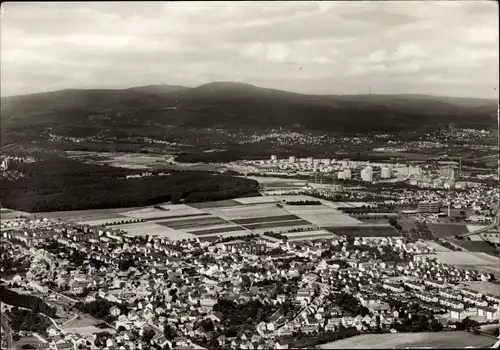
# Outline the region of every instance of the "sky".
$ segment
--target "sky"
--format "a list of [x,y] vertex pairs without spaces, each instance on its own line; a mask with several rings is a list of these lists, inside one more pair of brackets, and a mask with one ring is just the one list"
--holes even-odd
[[259,86],[309,94],[326,94],[407,93],[488,98],[498,98],[499,76],[498,2],[494,1],[471,1],[328,1],[183,2],[112,2],[30,3],[24,2],[2,3],[0,60],[2,96],[75,88],[121,88],[162,83],[192,87],[215,81],[243,82]]

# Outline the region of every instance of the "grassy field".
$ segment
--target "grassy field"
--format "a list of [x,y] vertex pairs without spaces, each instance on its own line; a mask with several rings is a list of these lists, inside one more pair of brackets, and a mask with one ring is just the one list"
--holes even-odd
[[[100,152],[91,152],[67,151],[67,153],[70,158],[82,160],[98,164],[106,164],[118,167],[137,169],[147,169],[153,167],[159,167],[159,165],[166,163],[168,159],[172,155],[160,155],[137,153],[122,153]],[[87,160],[92,156],[95,160]]]
[[473,232],[480,229],[487,227],[488,226],[482,225],[466,225],[467,228],[469,232]]
[[136,210],[142,208],[116,208],[114,209],[99,209],[89,210],[67,211],[51,212],[41,213],[37,213],[37,216],[44,217],[51,219],[58,219],[71,221],[76,222],[81,222],[103,220],[107,220],[111,221],[118,220],[122,220],[127,218],[127,216],[122,214],[131,210]]
[[468,281],[470,282],[465,282],[466,286],[471,289],[478,292],[485,294],[490,294],[498,296],[500,296],[500,285],[495,283],[478,281]]
[[498,249],[483,241],[473,241],[452,239],[448,239],[450,242],[456,245],[461,247],[466,250],[472,252],[481,252],[489,254],[493,254],[494,256],[498,256]]
[[77,333],[86,336],[105,331],[114,334],[116,331],[110,328],[103,329],[96,327],[97,321],[89,317],[80,314],[78,318],[74,319],[61,327],[65,332],[70,333]]
[[25,212],[14,210],[6,208],[1,208],[0,213],[0,220],[11,220],[17,218],[21,216],[31,217],[33,215],[32,214]]
[[448,252],[441,252],[436,254],[439,260],[446,264],[462,266],[490,266],[494,267],[498,270],[499,259],[489,255],[485,253],[471,252],[455,252],[452,251]]
[[437,252],[450,252],[451,250],[433,241],[427,241],[427,240],[423,242],[429,247],[429,248],[434,250]]
[[435,224],[429,223],[427,225],[433,236],[436,238],[451,237],[469,232],[466,225],[460,224]]
[[468,346],[481,347],[489,347],[495,343],[495,339],[487,336],[475,335],[468,332],[463,331],[459,332],[414,333],[380,334],[368,334],[356,336],[351,338],[345,339],[319,346],[324,349],[376,349],[391,348],[395,349],[427,347],[436,348],[463,348]]

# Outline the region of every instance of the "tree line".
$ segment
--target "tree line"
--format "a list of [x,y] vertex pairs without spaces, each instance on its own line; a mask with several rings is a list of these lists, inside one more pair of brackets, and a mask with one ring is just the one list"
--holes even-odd
[[30,309],[34,313],[41,313],[53,318],[56,314],[57,310],[55,307],[51,307],[47,304],[41,299],[37,297],[29,295],[21,294],[15,292],[4,287],[5,286],[0,285],[0,299],[3,303],[19,307]]

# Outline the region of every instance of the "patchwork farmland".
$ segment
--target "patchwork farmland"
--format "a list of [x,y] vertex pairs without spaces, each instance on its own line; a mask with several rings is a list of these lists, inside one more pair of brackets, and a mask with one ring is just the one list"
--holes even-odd
[[[279,196],[258,196],[211,202],[187,204],[167,204],[158,206],[132,209],[92,210],[61,214],[62,219],[94,226],[107,227],[124,231],[131,236],[140,236],[145,235],[156,236],[173,240],[198,238],[205,241],[217,239],[217,237],[239,236],[251,234],[263,235],[265,231],[288,235],[291,240],[303,240],[333,237],[344,234],[356,236],[398,236],[397,232],[388,225],[370,224],[363,223],[336,209],[337,204],[303,195],[281,195]],[[291,201],[315,201],[321,203],[314,205],[286,205]],[[370,205],[367,203],[349,203],[350,206]],[[347,203],[340,203],[344,208]]]

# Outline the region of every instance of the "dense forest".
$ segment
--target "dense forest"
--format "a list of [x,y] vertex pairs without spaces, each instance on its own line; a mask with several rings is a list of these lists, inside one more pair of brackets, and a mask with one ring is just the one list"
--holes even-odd
[[188,171],[173,171],[167,176],[153,176],[138,178],[128,179],[124,176],[138,172],[133,170],[116,168],[111,166],[86,164],[64,158],[56,158],[23,165],[23,170],[28,176],[14,181],[0,180],[0,197],[3,206],[14,209],[31,212],[39,212],[112,208],[151,205],[163,202],[173,202],[171,203],[213,201],[234,198],[246,195],[257,195],[259,186],[257,181],[232,176]]
[[116,304],[109,301],[105,299],[99,298],[92,302],[87,303],[79,302],[74,305],[75,308],[80,311],[92,315],[94,318],[101,319],[107,322],[112,322],[117,318],[110,315],[110,310],[113,306],[117,306],[123,314],[128,314],[129,310],[127,306],[123,304]]
[[5,314],[9,317],[10,321],[9,323],[13,330],[18,331],[28,331],[44,333],[52,324],[48,318],[44,315],[35,313],[29,310],[21,309],[14,307],[9,311]]

